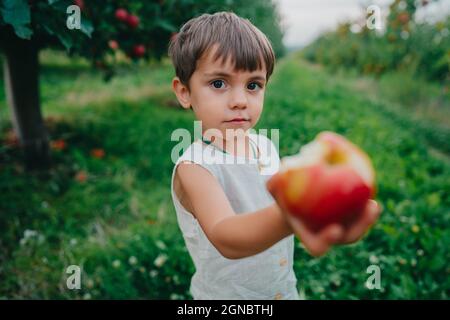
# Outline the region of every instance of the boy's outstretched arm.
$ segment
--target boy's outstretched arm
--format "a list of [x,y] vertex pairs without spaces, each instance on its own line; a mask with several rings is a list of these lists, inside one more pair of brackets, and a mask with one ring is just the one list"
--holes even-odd
[[272,205],[257,211],[244,214],[236,214],[233,209],[217,179],[204,168],[199,165],[183,162],[178,165],[176,173],[186,194],[193,208],[193,213],[210,241],[223,256],[230,259],[236,259],[254,255],[267,249],[293,232],[290,226],[277,204]]

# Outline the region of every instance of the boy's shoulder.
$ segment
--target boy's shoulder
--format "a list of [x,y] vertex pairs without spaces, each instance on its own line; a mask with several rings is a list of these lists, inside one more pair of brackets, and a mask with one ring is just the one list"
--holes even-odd
[[267,136],[268,135],[255,133],[250,136],[256,143],[260,152],[259,163],[261,169],[260,173],[264,176],[268,177],[274,174],[279,171],[281,161],[278,150],[278,141],[275,142]]
[[[194,160],[200,160],[202,155],[204,151],[204,147],[200,139],[195,139],[189,146],[185,146],[178,149],[178,156],[181,152],[181,155],[174,161],[174,165],[177,166],[180,162],[184,161],[188,161],[197,162]],[[182,154],[181,150],[183,150]]]

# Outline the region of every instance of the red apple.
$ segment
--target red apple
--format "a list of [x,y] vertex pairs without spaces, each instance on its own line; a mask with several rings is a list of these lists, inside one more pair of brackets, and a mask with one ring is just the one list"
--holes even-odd
[[145,53],[146,50],[144,45],[140,44],[141,45],[135,45],[133,48],[132,52],[134,57],[142,57]]
[[282,158],[279,172],[269,179],[267,186],[278,202],[283,204],[288,213],[301,220],[312,230],[317,231],[332,223],[337,223],[345,226],[351,223],[363,212],[368,200],[375,196],[375,172],[368,156],[356,146],[342,136],[332,132],[322,132],[313,141],[302,147],[300,153]]
[[119,45],[117,41],[115,40],[109,40],[108,43],[109,47],[114,50],[117,50],[119,47]]
[[134,29],[137,28],[140,22],[140,20],[137,16],[133,15],[128,15],[126,22],[128,25],[130,27]]
[[398,18],[397,18],[401,23],[402,24],[406,24],[409,20],[409,16],[408,12],[401,12],[398,16]]
[[120,8],[115,11],[115,15],[116,19],[122,22],[127,22],[127,19],[129,15],[127,11],[128,10],[122,9],[124,8]]
[[82,12],[84,9],[84,1],[82,0],[74,0],[74,4],[78,6]]

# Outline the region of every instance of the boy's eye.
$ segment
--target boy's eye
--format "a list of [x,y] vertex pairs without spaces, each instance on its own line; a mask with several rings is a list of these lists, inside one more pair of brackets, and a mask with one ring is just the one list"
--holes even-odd
[[263,88],[262,87],[259,83],[255,82],[253,82],[249,84],[247,88],[250,90],[254,91],[255,90],[259,87],[259,88]]
[[223,87],[222,84],[224,84],[223,80],[216,80],[211,83],[215,88],[219,89]]

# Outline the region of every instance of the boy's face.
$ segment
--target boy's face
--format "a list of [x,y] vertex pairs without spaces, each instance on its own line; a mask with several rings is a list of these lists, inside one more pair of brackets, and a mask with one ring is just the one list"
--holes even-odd
[[[245,71],[235,71],[230,59],[228,59],[223,65],[220,59],[214,62],[212,58],[217,47],[213,47],[209,53],[204,54],[202,58],[198,60],[197,67],[190,80],[190,91],[175,77],[173,81],[173,89],[176,94],[179,101],[184,108],[188,108],[192,105],[193,110],[198,120],[202,120],[202,127],[203,131],[213,128],[220,130],[224,139],[226,138],[226,129],[242,129],[245,131],[255,126],[262,112],[266,81],[266,72],[265,68],[251,72]],[[237,118],[241,118],[246,119],[243,121],[230,121]]]

